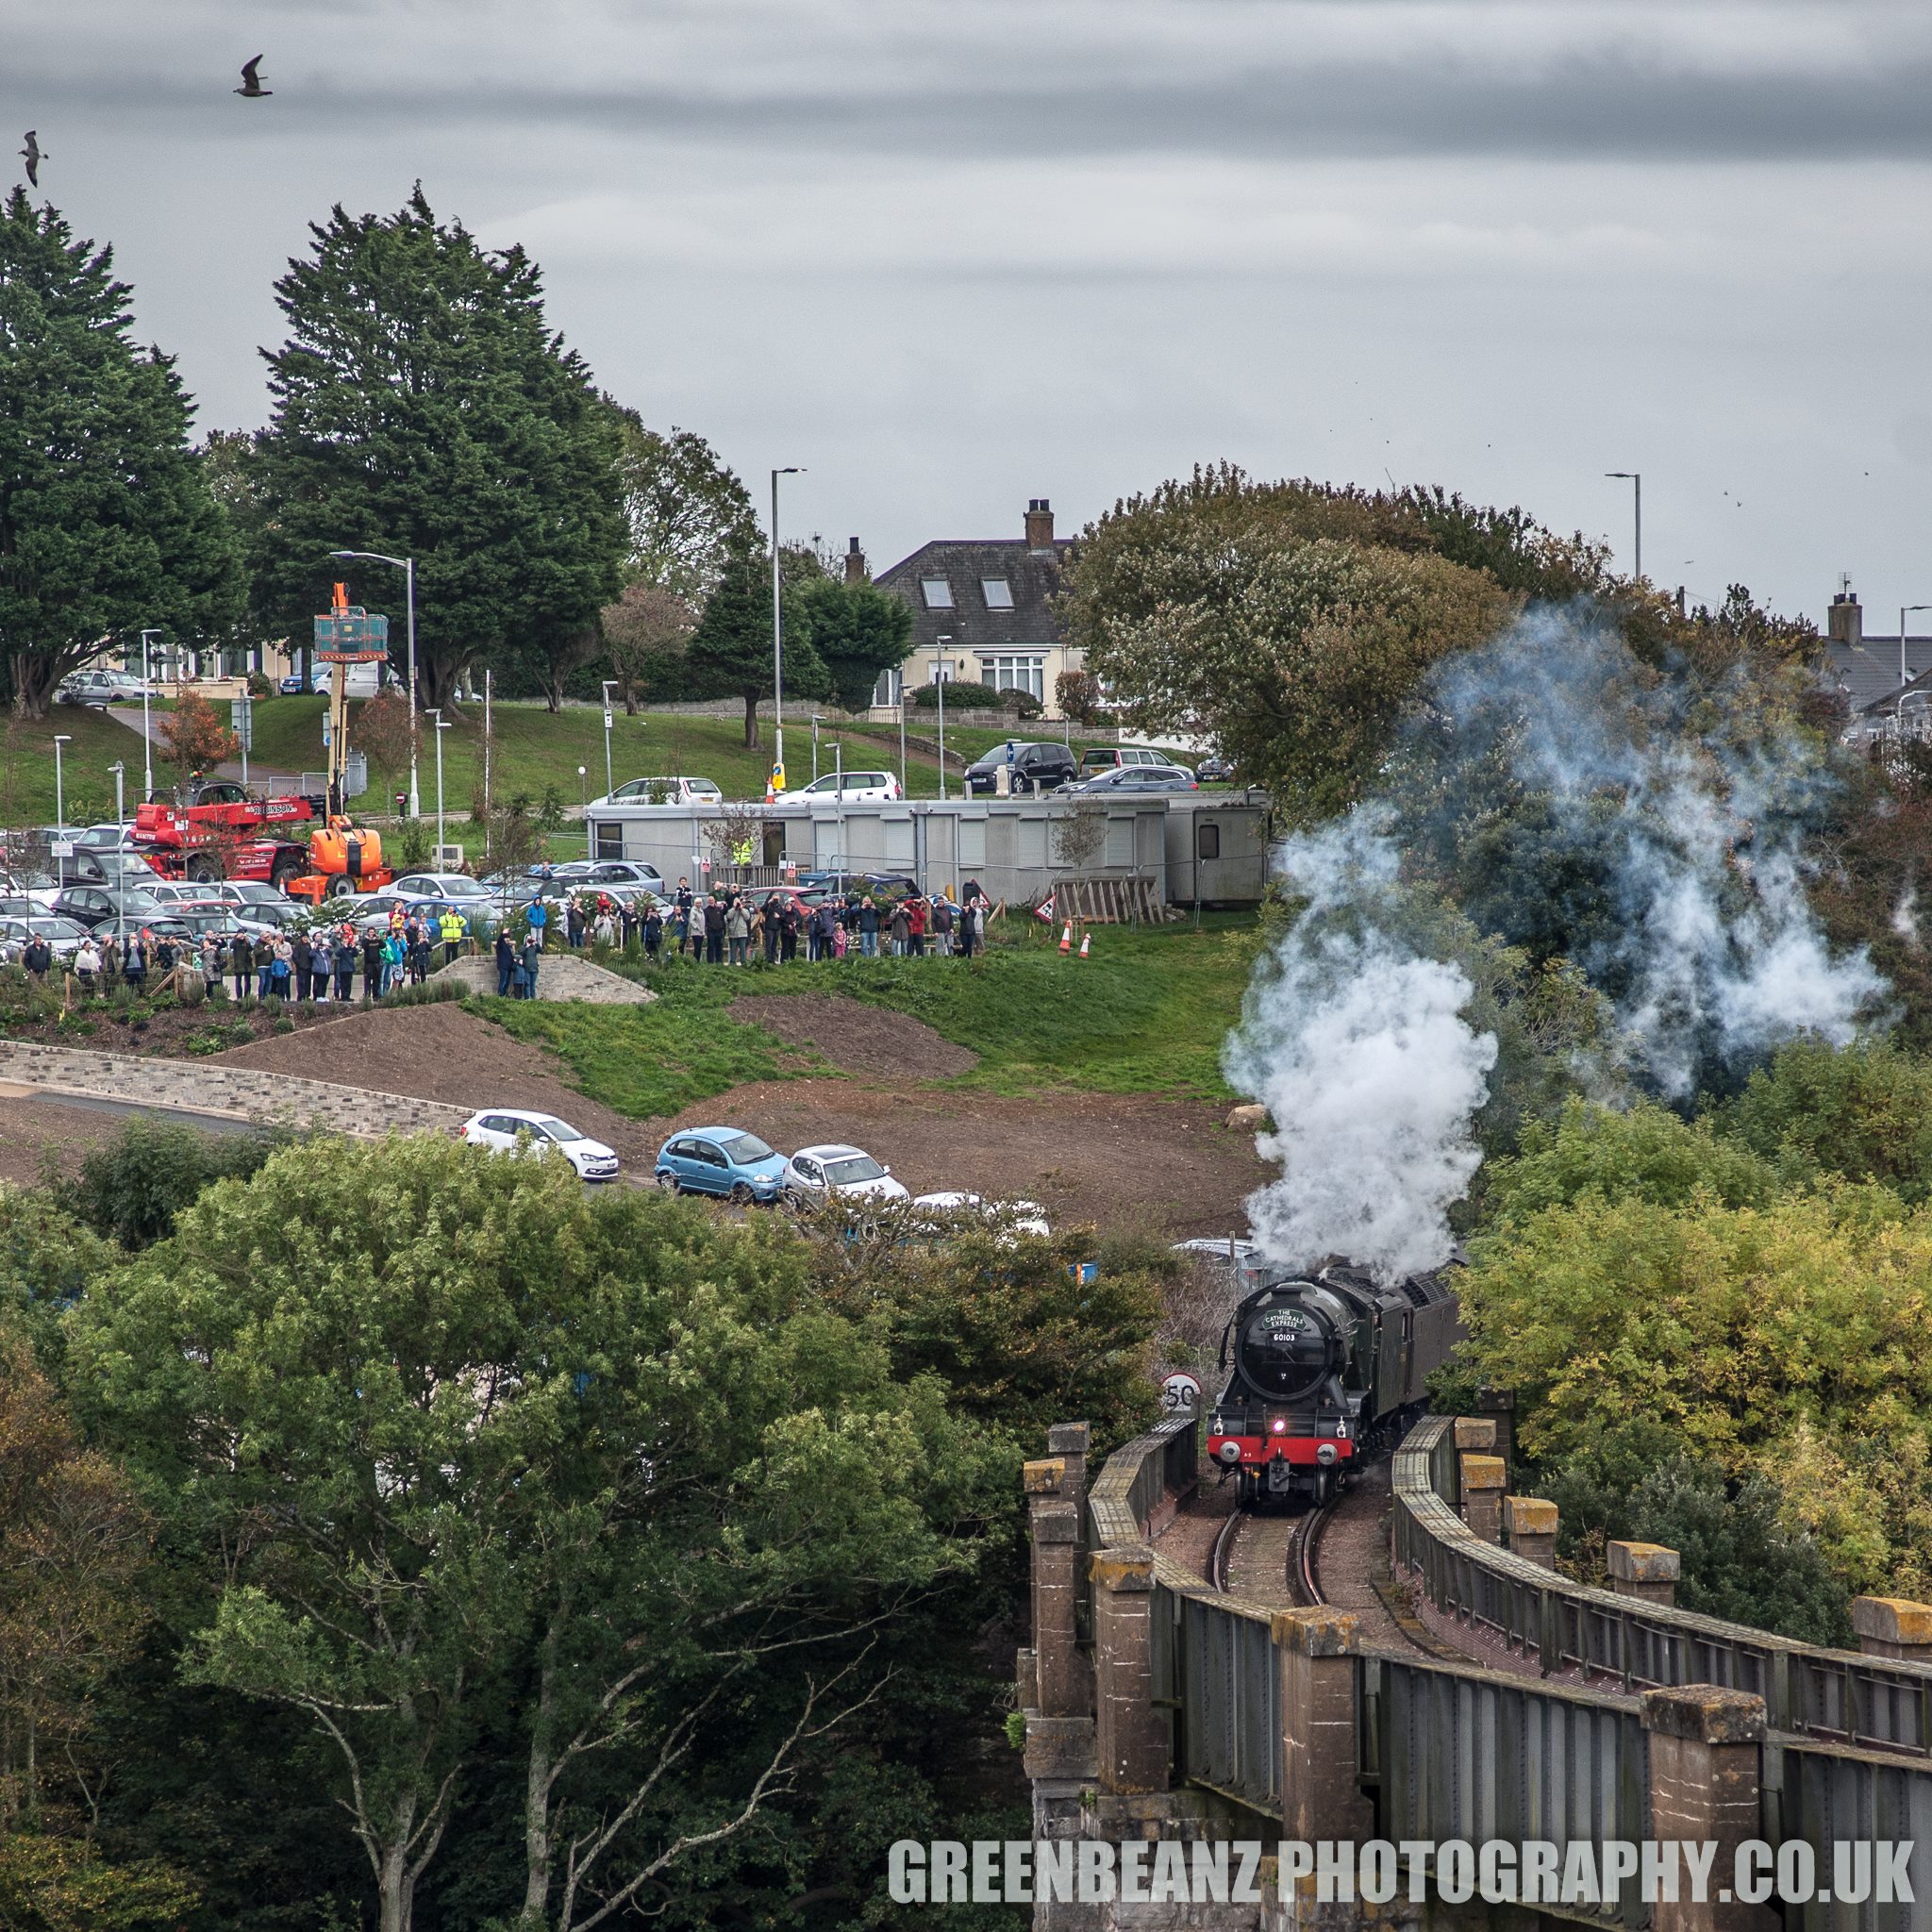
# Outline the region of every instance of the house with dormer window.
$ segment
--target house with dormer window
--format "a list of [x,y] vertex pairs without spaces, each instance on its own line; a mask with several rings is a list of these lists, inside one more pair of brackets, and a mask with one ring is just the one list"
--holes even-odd
[[[879,589],[901,598],[912,614],[914,651],[899,669],[883,675],[874,693],[874,712],[896,715],[902,691],[943,681],[980,683],[999,691],[1024,690],[1041,702],[1048,718],[1059,718],[1055,683],[1061,673],[1080,668],[1082,652],[1066,644],[1051,604],[1074,540],[1056,538],[1050,502],[1043,497],[1028,503],[1021,533],[1008,539],[939,540],[927,543],[874,579]],[[855,537],[845,561],[848,580],[865,579],[865,558]]]

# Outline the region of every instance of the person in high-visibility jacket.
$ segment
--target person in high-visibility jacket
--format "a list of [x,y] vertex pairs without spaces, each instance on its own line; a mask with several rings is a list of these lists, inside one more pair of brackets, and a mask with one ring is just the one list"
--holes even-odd
[[465,924],[461,913],[450,906],[441,915],[439,924],[444,949],[445,964],[453,963],[457,958],[458,948],[465,933]]

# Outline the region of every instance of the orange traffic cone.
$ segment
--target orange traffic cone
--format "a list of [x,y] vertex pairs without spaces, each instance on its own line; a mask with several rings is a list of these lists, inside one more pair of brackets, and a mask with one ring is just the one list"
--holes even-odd
[[776,793],[774,784],[768,779],[764,801],[768,806],[776,803]]
[[1091,941],[1091,934],[1083,934],[1077,956],[1084,960],[1090,956]]
[[1063,929],[1063,933],[1058,949],[1061,955],[1068,955],[1072,950],[1072,928],[1071,922],[1067,922]]

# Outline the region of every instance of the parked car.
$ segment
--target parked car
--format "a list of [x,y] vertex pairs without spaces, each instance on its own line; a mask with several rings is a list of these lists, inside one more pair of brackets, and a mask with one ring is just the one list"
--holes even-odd
[[24,916],[0,916],[0,949],[25,946],[31,938],[39,937],[49,944],[56,961],[64,964],[70,960],[89,935],[89,929],[74,920],[59,915],[30,914]]
[[218,902],[212,885],[208,882],[177,881],[157,877],[152,884],[143,883],[142,890],[164,904],[179,907],[197,906],[205,907]]
[[724,795],[716,784],[707,778],[679,775],[661,775],[633,779],[618,786],[611,791],[591,801],[590,808],[623,803],[636,804],[714,805],[722,802]]
[[1167,754],[1149,747],[1128,746],[1091,747],[1083,752],[1079,760],[1081,775],[1087,777],[1108,771],[1132,766],[1171,766],[1175,762]]
[[975,1192],[945,1191],[915,1196],[912,1207],[943,1217],[970,1214],[1014,1232],[1043,1237],[1052,1233],[1044,1209],[1033,1201],[989,1199]]
[[891,1174],[891,1170],[859,1148],[845,1143],[825,1143],[807,1147],[794,1154],[785,1167],[782,1184],[785,1194],[793,1206],[810,1205],[838,1195],[885,1200],[909,1200],[909,1191]]
[[620,1162],[615,1150],[587,1136],[554,1115],[533,1110],[499,1108],[478,1111],[456,1131],[467,1143],[510,1154],[525,1153],[538,1157],[559,1157],[567,1160],[583,1179],[602,1181],[616,1177]]
[[717,1195],[744,1204],[775,1202],[780,1193],[786,1170],[786,1158],[755,1135],[734,1126],[694,1128],[668,1139],[657,1157],[656,1176],[658,1186],[672,1192],[691,1191]]
[[1008,741],[976,759],[963,774],[963,788],[967,796],[996,793],[998,770],[1010,765],[1014,791],[1022,792],[1053,791],[1076,780],[1079,769],[1070,750],[1063,744],[1047,741]]
[[127,674],[94,669],[75,672],[60,682],[56,691],[56,702],[68,705],[104,707],[111,704],[141,701],[144,694],[150,697],[158,695],[151,686],[144,686],[142,680]]
[[54,898],[50,909],[58,915],[69,918],[93,930],[124,924],[186,930],[174,924],[171,918],[174,909],[143,891],[84,883],[62,891]]
[[277,688],[279,694],[303,694],[308,688],[303,676],[296,675],[283,676],[278,683]]
[[1200,783],[1226,783],[1234,780],[1234,770],[1230,762],[1218,754],[1210,753],[1200,759],[1195,766],[1195,776]]
[[483,881],[460,874],[415,873],[397,877],[388,891],[399,897],[454,901],[459,909],[467,909],[470,902],[486,907],[497,897]]
[[573,874],[568,887],[572,892],[591,891],[605,893],[616,901],[643,896],[661,897],[665,892],[664,879],[656,868],[642,861],[600,859],[587,863],[587,869]]
[[890,771],[873,770],[842,772],[826,774],[798,789],[790,795],[814,799],[826,797],[851,802],[888,802],[899,800],[904,795],[897,775]]
[[128,851],[135,849],[132,824],[106,823],[90,826],[77,834],[73,842],[92,850]]
[[173,917],[198,940],[210,931],[219,939],[227,939],[242,933],[251,939],[277,930],[275,923],[247,917],[230,907],[219,904],[177,905],[173,908]]
[[1067,788],[1069,795],[1102,794],[1114,795],[1198,791],[1199,787],[1193,774],[1180,766],[1128,766],[1102,772]]

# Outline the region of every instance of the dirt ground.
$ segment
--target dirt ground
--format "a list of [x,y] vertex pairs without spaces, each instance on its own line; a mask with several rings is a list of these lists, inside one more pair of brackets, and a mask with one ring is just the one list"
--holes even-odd
[[125,1117],[105,1110],[84,1109],[58,1102],[23,1097],[19,1089],[0,1088],[0,1182],[30,1187],[39,1183],[49,1153],[59,1172],[70,1175],[77,1172],[84,1155],[120,1133]]
[[541,1048],[518,1041],[454,1003],[363,1010],[288,1035],[274,1036],[213,1057],[210,1064],[257,1068],[474,1108],[494,1106],[549,1109],[616,1149],[628,1169],[648,1169],[662,1137],[584,1096],[563,1081],[558,1061]]
[[[749,1084],[695,1105],[673,1120],[631,1122],[575,1091],[560,1061],[452,1004],[353,1011],[213,1056],[211,1060],[472,1108],[494,1105],[549,1108],[617,1149],[630,1175],[647,1177],[660,1142],[675,1127],[719,1124],[743,1126],[787,1153],[810,1142],[853,1141],[887,1163],[915,1193],[951,1188],[1039,1201],[1057,1224],[1137,1224],[1173,1239],[1245,1229],[1244,1197],[1272,1175],[1255,1155],[1251,1136],[1227,1130],[1217,1108],[1141,1094],[1013,1097],[971,1091],[939,1092],[927,1082],[971,1067],[974,1058],[912,1019],[830,997],[783,995],[737,1001],[733,1008],[859,1077],[819,1076]],[[33,1179],[42,1144],[58,1143],[67,1161],[114,1130],[116,1122],[45,1103],[0,1104],[0,1177]]]
[[731,1019],[760,1026],[790,1045],[812,1047],[827,1060],[848,1072],[900,1080],[946,1078],[971,1071],[979,1062],[977,1054],[946,1041],[926,1024],[911,1017],[835,995],[741,996],[727,1008]]
[[685,1111],[674,1125],[732,1124],[750,1129],[782,1151],[822,1141],[852,1141],[883,1161],[915,1193],[949,1189],[1036,1200],[1056,1222],[1141,1223],[1174,1239],[1245,1229],[1244,1196],[1272,1175],[1254,1155],[1252,1138],[1228,1131],[1217,1112],[1202,1106],[1144,1096],[1076,1095],[1038,1099],[808,1078],[741,1086]]

